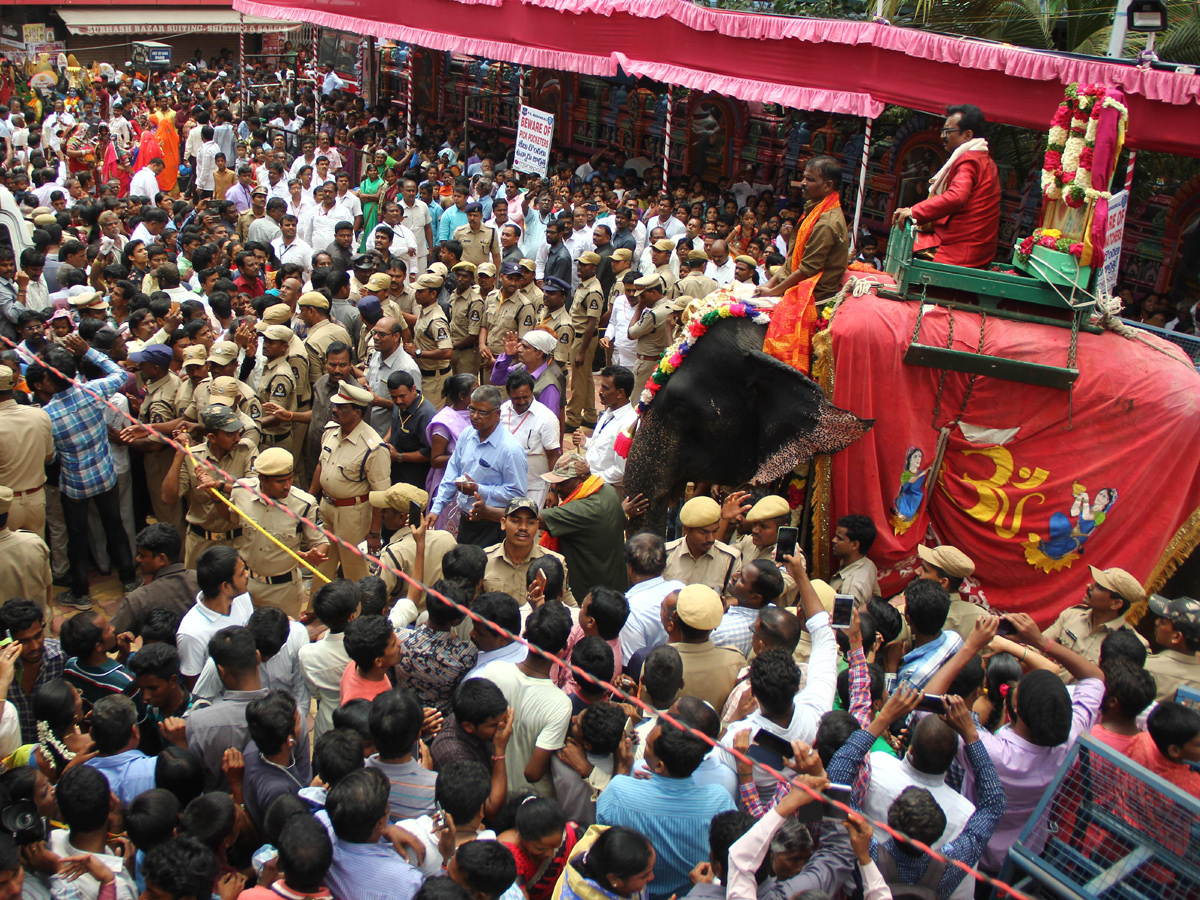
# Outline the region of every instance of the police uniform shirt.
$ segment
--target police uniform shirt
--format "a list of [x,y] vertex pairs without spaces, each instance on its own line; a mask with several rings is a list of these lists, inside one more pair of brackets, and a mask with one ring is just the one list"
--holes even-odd
[[[436,303],[432,303],[422,309],[414,325],[414,342],[417,348],[423,352],[448,349],[452,349],[449,324],[440,306]],[[422,372],[429,373],[440,372],[450,365],[450,360],[429,360],[422,355],[416,360]]]
[[487,226],[481,226],[478,231],[472,231],[470,224],[460,226],[453,232],[453,238],[461,243],[463,249],[462,260],[473,263],[477,266],[491,260],[493,251],[498,249],[496,230]]
[[570,348],[574,338],[574,328],[571,315],[565,304],[554,311],[544,310],[538,326],[552,329],[556,335],[558,340],[553,353],[553,360],[561,366],[566,366],[569,361]]
[[630,337],[637,340],[636,352],[640,356],[658,356],[671,345],[670,312],[670,301],[661,298],[653,307],[644,310],[637,321],[631,325],[628,332]]
[[308,358],[310,384],[314,382],[325,373],[325,362],[328,348],[332,343],[340,341],[353,348],[351,337],[344,326],[334,320],[328,319],[320,322],[310,330],[305,342]]
[[1193,689],[1200,689],[1200,664],[1195,655],[1168,649],[1148,656],[1144,668],[1154,676],[1157,688],[1156,700],[1160,702],[1172,700],[1179,687],[1189,687]]
[[[238,380],[239,399],[234,409],[253,422],[255,431],[260,431],[257,424],[262,416],[262,407],[258,395],[244,382]],[[211,393],[212,379],[208,378],[194,387],[190,403],[186,407],[182,407],[182,416],[192,422],[199,422],[199,412],[211,404]]]
[[[297,387],[297,398],[298,408],[302,408],[311,403],[312,393],[312,385],[316,379],[310,378],[309,356],[304,340],[298,336],[294,334],[290,341],[286,358],[292,370]],[[326,373],[322,371],[317,373],[317,379]]]
[[719,286],[715,280],[705,275],[693,273],[679,280],[676,285],[675,292],[675,297],[686,296],[701,299],[718,290]]
[[[483,322],[484,304],[477,286],[473,285],[467,292],[455,294],[451,301],[451,317],[449,323],[449,333],[452,344],[468,337],[478,335]],[[468,347],[463,349],[468,350],[472,348]]]
[[[389,566],[411,575],[416,557],[416,543],[409,526],[405,525],[393,533],[388,543],[378,556],[385,565],[380,567],[379,573],[391,599],[405,592],[407,583],[390,571]],[[424,579],[426,584],[432,584],[442,578],[442,560],[446,553],[458,545],[453,533],[431,528],[426,534],[425,565]],[[409,621],[416,619],[414,606],[414,614]]]
[[218,482],[225,482],[224,478],[214,473],[199,461],[206,460],[236,479],[244,478],[249,472],[256,450],[254,443],[243,437],[228,454],[218,458],[213,455],[207,441],[192,447],[188,451],[193,460],[184,459],[179,471],[179,497],[187,499],[186,521],[209,532],[224,533],[231,530],[230,518],[224,514],[229,510],[222,502],[213,497],[209,490],[199,490],[198,485],[202,471]]
[[571,321],[576,335],[582,335],[586,329],[590,320],[598,322],[604,311],[604,295],[598,279],[593,277],[581,283],[575,293],[571,310]]
[[180,379],[173,373],[168,371],[167,375],[150,384],[146,384],[139,375],[139,382],[143,382],[145,394],[139,415],[139,419],[143,424],[150,425],[166,423],[176,418],[176,400],[181,384]]
[[689,551],[684,537],[667,543],[666,567],[663,573],[664,579],[681,581],[685,584],[704,584],[721,594],[725,592],[731,575],[738,560],[738,555],[734,548],[721,541],[716,541],[708,551],[697,559]]
[[0,596],[7,598],[20,597],[32,600],[40,605],[45,603],[52,580],[49,562],[49,549],[43,540],[31,531],[11,530],[6,527],[0,530]]
[[664,298],[671,299],[675,298],[675,289],[678,281],[677,277],[672,270],[670,263],[656,268],[654,274],[662,278],[665,286]]
[[[245,480],[246,487],[235,487],[231,500],[244,517],[253,521],[286,546],[295,551],[306,551],[330,541],[321,531],[268,504],[255,493],[259,488],[258,477]],[[243,530],[243,541],[240,552],[252,572],[261,577],[274,577],[292,571],[297,565],[294,559],[255,529],[247,525]],[[315,522],[319,518],[316,501],[311,494],[293,486],[287,496],[280,502],[295,514]]]
[[364,419],[344,438],[339,425],[332,423],[327,426],[323,434],[319,460],[321,467],[320,488],[332,499],[347,499],[362,496],[372,490],[383,491],[390,487],[390,455],[381,437]]
[[510,330],[522,337],[536,326],[536,315],[534,309],[518,291],[506,300],[497,289],[489,295],[485,315],[484,323],[488,330],[487,347],[496,357],[504,352],[504,337]]
[[0,433],[4,433],[4,441],[0,448],[0,483],[16,492],[28,491],[44,484],[46,480],[45,459],[55,451],[49,416],[44,410],[34,406],[17,404],[15,400],[9,399],[0,401]]
[[[1148,642],[1135,630],[1129,627],[1122,615],[1104,624],[1093,625],[1091,610],[1085,606],[1079,605],[1064,610],[1044,634],[1048,638],[1072,650],[1095,664],[1099,664],[1101,643],[1110,634],[1126,628],[1139,639],[1143,645],[1149,648]],[[1068,684],[1074,680],[1065,670],[1060,670],[1060,675]]]
[[[561,562],[566,573],[567,567],[565,559],[561,554],[547,549],[535,542],[523,562],[517,564],[506,554],[504,542],[502,541],[485,550],[487,561],[483,582],[483,591],[499,591],[508,594],[516,599],[519,605],[525,605],[528,592],[526,582],[527,573],[530,565],[533,561],[544,556],[553,556]],[[564,588],[563,603],[574,608],[577,604],[569,586],[569,581],[564,577]]]
[[538,286],[536,282],[532,282],[527,286],[519,289],[517,293],[521,295],[528,304],[533,307],[537,315],[542,315],[544,310],[544,291]]
[[[264,369],[259,388],[258,397],[260,404],[271,402],[290,412],[297,410],[297,385],[292,367],[284,355],[269,362]],[[291,422],[282,421],[272,428],[262,428],[263,433],[278,439],[290,435],[292,430]]]

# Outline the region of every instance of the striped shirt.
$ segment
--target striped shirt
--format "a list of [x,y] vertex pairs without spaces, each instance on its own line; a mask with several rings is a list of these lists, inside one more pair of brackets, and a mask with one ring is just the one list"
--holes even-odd
[[391,820],[418,818],[423,815],[431,814],[436,810],[434,796],[437,773],[424,768],[418,760],[391,764],[380,761],[379,754],[367,758],[366,765],[378,769],[384,773],[390,784],[389,806]]
[[78,657],[70,657],[64,666],[63,677],[79,691],[82,697],[85,713],[101,698],[118,694],[124,694],[134,701],[137,707],[139,724],[145,721],[145,707],[135,678],[125,666],[115,661],[108,661],[100,667],[95,667],[81,663]]

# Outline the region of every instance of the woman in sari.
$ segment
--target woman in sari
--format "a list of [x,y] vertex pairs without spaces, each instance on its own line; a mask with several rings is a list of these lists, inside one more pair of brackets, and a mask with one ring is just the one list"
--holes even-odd
[[180,155],[179,144],[179,137],[175,129],[173,121],[174,116],[165,114],[166,101],[162,99],[161,104],[164,109],[159,113],[156,134],[165,168],[158,174],[157,179],[161,190],[168,193],[176,191],[179,172]]
[[360,182],[360,186],[356,192],[362,205],[363,217],[363,229],[359,252],[365,252],[367,239],[374,229],[379,219],[380,201],[385,182],[379,175],[378,169],[374,163],[368,163],[366,170],[366,177]]
[[156,158],[162,158],[162,150],[155,133],[154,127],[158,122],[157,117],[151,116],[143,121],[143,129],[139,138],[137,156],[133,168],[133,173],[139,171]]
[[[468,408],[471,393],[478,384],[474,375],[464,373],[447,378],[441,394],[446,405],[432,418],[425,432],[430,445],[430,470],[427,477],[426,489],[432,497],[440,484],[447,464],[459,437],[470,424]],[[456,503],[447,503],[437,521],[436,528],[457,534],[460,509]]]

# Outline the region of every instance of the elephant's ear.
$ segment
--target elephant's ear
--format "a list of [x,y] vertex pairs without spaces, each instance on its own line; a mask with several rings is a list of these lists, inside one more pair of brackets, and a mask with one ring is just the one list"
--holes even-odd
[[794,368],[760,351],[749,351],[746,356],[756,374],[751,389],[757,392],[757,407],[760,411],[759,458],[762,462],[752,479],[754,483],[767,483],[784,477],[801,462],[817,454],[830,454],[845,448],[860,438],[872,427],[874,420],[866,420],[828,403],[819,385]]

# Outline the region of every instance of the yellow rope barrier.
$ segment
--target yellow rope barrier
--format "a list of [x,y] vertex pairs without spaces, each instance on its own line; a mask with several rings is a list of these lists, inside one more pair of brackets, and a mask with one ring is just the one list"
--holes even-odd
[[[311,572],[315,578],[319,578],[323,584],[328,584],[330,579],[267,531],[233,504],[230,499],[226,498],[219,488],[209,488],[210,492],[249,525]],[[186,457],[194,475],[196,471],[196,459],[188,452]]]

